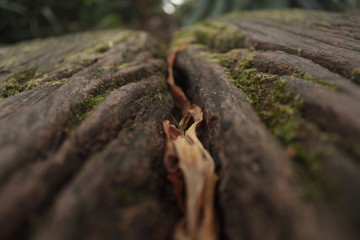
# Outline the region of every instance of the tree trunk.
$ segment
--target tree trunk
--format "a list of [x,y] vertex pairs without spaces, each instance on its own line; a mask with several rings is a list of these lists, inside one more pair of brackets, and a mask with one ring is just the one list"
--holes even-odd
[[[204,113],[204,123],[197,129],[202,142],[215,160],[219,181],[215,196],[218,239],[358,239],[360,235],[360,176],[359,172],[360,146],[360,87],[360,28],[358,15],[354,12],[344,14],[294,10],[237,13],[179,30],[173,37],[173,46],[184,44],[183,50],[177,54],[174,66],[175,81],[193,102],[201,107]],[[36,40],[0,48],[0,239],[170,239],[181,213],[166,177],[163,155],[166,147],[162,121],[180,117],[180,111],[173,106],[173,101],[166,85],[166,63],[162,45],[147,33],[132,31],[111,31],[75,34],[43,40]]]

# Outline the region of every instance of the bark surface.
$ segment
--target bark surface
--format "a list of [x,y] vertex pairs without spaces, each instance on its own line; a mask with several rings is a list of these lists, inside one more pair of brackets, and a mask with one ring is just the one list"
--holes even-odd
[[[236,13],[179,30],[173,37],[173,46],[184,44],[174,63],[175,81],[184,91],[191,102],[200,106],[204,114],[204,121],[198,129],[199,138],[215,160],[219,180],[215,196],[217,234],[219,239],[358,239],[360,219],[360,107],[360,20],[356,12],[340,14],[311,11],[287,10]],[[100,31],[27,42],[0,48],[0,239],[64,240],[73,239],[171,239],[176,224],[182,216],[167,179],[163,159],[165,148],[165,137],[162,120],[180,120],[180,110],[175,108],[165,80],[167,76],[164,47],[147,33],[132,31]]]
[[178,215],[175,198],[168,194],[169,189],[165,179],[165,172],[162,162],[164,143],[162,120],[169,118],[172,102],[166,86],[164,56],[158,43],[146,33],[126,31],[110,31],[73,35],[40,41],[28,42],[2,49],[1,67],[2,85],[0,142],[0,239],[94,239],[142,239],[145,235],[149,239],[164,239],[170,236]]
[[358,203],[360,199],[360,185],[359,159],[360,138],[359,78],[357,74],[360,62],[357,15],[353,13],[341,14],[289,10],[285,11],[265,11],[236,13],[217,20],[208,21],[178,31],[174,38],[174,45],[187,44],[186,50],[179,53],[175,64],[178,83],[183,86],[194,103],[203,108],[206,123],[202,131],[209,150],[218,166],[219,182],[217,193],[217,205],[221,239],[268,239],[355,239],[359,238],[360,209]]

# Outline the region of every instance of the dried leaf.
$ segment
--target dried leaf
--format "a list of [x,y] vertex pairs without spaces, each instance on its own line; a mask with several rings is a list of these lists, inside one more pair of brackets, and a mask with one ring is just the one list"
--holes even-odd
[[[172,185],[179,203],[180,208],[185,210],[185,217],[177,225],[174,235],[175,240],[198,240],[202,239],[215,240],[216,238],[214,222],[214,194],[217,178],[214,161],[198,139],[195,131],[203,119],[203,114],[201,108],[196,105],[192,105],[185,95],[181,88],[176,85],[174,81],[172,69],[178,49],[170,55],[168,59],[169,73],[168,81],[176,106],[182,110],[183,118],[181,119],[179,129],[172,125],[167,120],[163,122],[164,129],[167,137],[167,148],[164,159],[166,168],[168,172],[168,178]],[[186,188],[186,193],[185,198],[186,206],[184,207],[183,195],[184,183]],[[194,123],[185,131],[190,118],[194,119]]]

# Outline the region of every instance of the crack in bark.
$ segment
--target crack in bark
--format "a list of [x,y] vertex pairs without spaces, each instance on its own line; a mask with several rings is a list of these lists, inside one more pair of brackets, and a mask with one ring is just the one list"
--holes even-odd
[[[180,207],[183,211],[185,216],[176,226],[174,234],[174,239],[179,240],[199,240],[203,239],[216,240],[215,224],[214,201],[214,195],[216,183],[218,178],[215,172],[215,164],[211,156],[203,146],[197,136],[196,130],[203,119],[203,114],[200,107],[190,102],[181,88],[175,84],[173,73],[173,67],[177,52],[186,47],[185,45],[176,48],[170,55],[168,59],[168,84],[175,103],[182,113],[182,118],[178,127],[171,125],[169,121],[165,120],[163,124],[167,140],[167,146],[164,158],[165,165],[168,172],[168,180],[171,182]],[[193,123],[188,129],[187,126],[191,119]],[[184,189],[186,190],[185,199],[183,199]]]

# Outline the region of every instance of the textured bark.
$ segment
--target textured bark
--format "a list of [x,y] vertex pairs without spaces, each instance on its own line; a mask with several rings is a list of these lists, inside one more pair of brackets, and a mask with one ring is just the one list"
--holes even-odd
[[[196,89],[196,96],[190,90],[189,95],[194,97],[196,103],[203,107],[206,114],[208,136],[207,137],[212,152],[220,167],[220,183],[218,191],[219,205],[222,217],[224,235],[230,239],[236,239],[240,236],[251,239],[262,239],[265,233],[269,239],[342,239],[343,235],[347,236],[347,229],[342,233],[339,229],[342,224],[330,213],[317,214],[313,207],[302,201],[291,165],[291,161],[286,152],[271,135],[252,109],[244,94],[232,85],[221,67],[200,57],[201,53],[195,49],[190,49],[179,56],[177,65],[190,81],[189,88]],[[338,155],[328,159],[335,162],[332,170],[341,172],[346,170],[334,169],[343,165],[349,165],[344,167],[351,176],[342,175],[343,178],[351,178],[343,187],[349,191],[349,195],[357,195],[359,180],[359,175],[351,159]],[[354,210],[357,206],[357,200],[347,198],[353,205]],[[348,161],[342,164],[341,160]]]
[[[176,63],[179,84],[184,86],[190,98],[204,110],[206,123],[202,130],[210,151],[218,165],[220,181],[217,196],[221,237],[227,239],[275,239],[357,239],[359,235],[358,226],[360,213],[358,208],[360,176],[358,165],[360,140],[360,110],[358,106],[360,94],[357,75],[350,75],[360,66],[359,43],[355,36],[358,31],[350,31],[334,25],[358,25],[352,20],[356,15],[327,14],[319,12],[287,11],[261,11],[261,12],[233,14],[216,21],[208,21],[180,31],[175,37],[174,44],[189,44],[186,50],[179,54]],[[316,194],[307,195],[315,189]],[[331,29],[338,31],[332,34]]]
[[[360,174],[359,170],[360,148],[360,86],[360,29],[358,13],[339,14],[311,11],[287,10],[283,11],[262,11],[231,14],[217,20],[207,21],[178,31],[173,38],[174,45],[185,43],[176,55],[174,74],[176,83],[181,86],[191,102],[200,106],[204,114],[204,121],[197,131],[198,136],[214,159],[219,180],[215,196],[218,239],[358,239],[360,219]],[[147,33],[132,31],[100,31],[27,42],[0,48],[0,239],[57,239],[170,239],[176,224],[182,217],[175,197],[167,180],[163,159],[165,148],[165,136],[161,121],[180,117],[182,111],[175,108],[166,84],[166,64],[162,46]]]
[[[3,91],[9,90],[8,82],[20,71],[25,72],[30,68],[36,68],[35,73],[20,80],[28,82],[37,77],[42,79],[39,84],[23,89],[18,88],[16,94],[1,99],[0,176],[1,181],[0,200],[0,239],[26,238],[37,239],[83,239],[87,238],[118,239],[138,239],[145,236],[152,239],[163,239],[169,236],[177,218],[177,210],[174,199],[171,195],[166,197],[167,187],[163,175],[162,156],[164,149],[164,141],[161,121],[167,118],[172,107],[171,99],[166,89],[165,76],[165,63],[161,54],[160,45],[145,33],[124,31],[74,35],[59,38],[27,43],[5,49],[4,61],[11,56],[25,55],[9,65],[2,64],[2,72],[6,72],[7,76],[3,85]],[[63,78],[64,71],[68,79],[58,82],[54,82]],[[35,48],[40,47],[32,52],[27,52],[26,48]],[[79,64],[84,59],[91,59],[85,64]]]
[[[320,29],[310,23],[306,25],[297,22],[295,27],[287,22],[281,22],[280,16],[280,23],[274,22],[269,19],[257,19],[256,15],[252,17],[236,18],[229,18],[228,21],[245,34],[244,46],[264,50],[280,50],[292,54],[296,54],[302,57],[307,58],[331,70],[347,76],[351,76],[352,71],[360,67],[359,61],[360,56],[359,49],[360,45],[356,39],[346,38],[325,32],[327,30]],[[348,21],[344,20],[344,24],[355,25],[356,20],[350,18]],[[360,76],[353,76],[354,81],[359,82]],[[337,23],[335,19],[327,19],[331,23]],[[305,22],[306,13],[303,17]],[[321,18],[320,13],[318,18]]]

